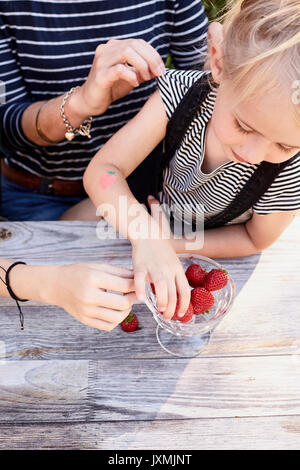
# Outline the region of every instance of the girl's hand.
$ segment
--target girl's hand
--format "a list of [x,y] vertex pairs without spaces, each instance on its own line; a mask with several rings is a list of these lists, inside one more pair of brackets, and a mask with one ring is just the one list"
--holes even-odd
[[175,312],[177,301],[178,298],[178,307],[177,311],[179,316],[184,315],[188,307],[190,299],[190,288],[182,266],[176,254],[168,240],[160,240],[147,239],[145,240],[139,240],[133,243],[132,258],[133,256],[134,277],[136,293],[139,300],[144,300],[145,292],[145,282],[148,281],[154,284],[157,301],[157,306],[159,311],[163,312],[163,320],[170,320]]
[[87,79],[78,92],[80,100],[80,108],[86,117],[91,116],[100,115],[104,113],[111,103],[127,95],[130,91],[141,83],[163,74],[165,69],[163,61],[157,51],[145,41],[141,39],[128,39],[124,40],[111,40],[104,44],[99,45],[96,50],[92,66]]
[[43,300],[50,304],[58,305],[64,309],[75,318],[84,324],[101,330],[110,331],[123,321],[130,312],[132,304],[136,301],[133,274],[131,270],[101,263],[78,263],[76,264],[61,266],[55,266],[52,271],[52,276],[48,274],[47,283],[46,296]]

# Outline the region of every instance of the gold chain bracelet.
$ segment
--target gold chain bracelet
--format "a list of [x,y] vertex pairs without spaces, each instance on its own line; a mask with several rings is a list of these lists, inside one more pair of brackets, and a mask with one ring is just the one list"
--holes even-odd
[[65,133],[65,137],[68,141],[72,141],[74,138],[76,133],[86,137],[91,138],[90,129],[91,129],[92,117],[90,117],[86,120],[86,124],[82,124],[77,128],[72,127],[65,114],[64,106],[65,106],[67,100],[73,92],[79,88],[81,88],[78,86],[71,88],[64,97],[60,106],[60,113],[65,125],[67,129],[67,132]]

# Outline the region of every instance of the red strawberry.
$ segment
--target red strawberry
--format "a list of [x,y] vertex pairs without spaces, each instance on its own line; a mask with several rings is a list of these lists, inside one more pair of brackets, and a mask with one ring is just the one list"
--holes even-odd
[[228,277],[226,272],[220,269],[212,269],[207,275],[204,283],[204,287],[209,291],[213,291],[221,289],[226,286],[226,285],[228,281]]
[[191,264],[187,269],[185,273],[188,281],[191,287],[197,287],[203,285],[206,276],[206,272],[200,265],[196,264]]
[[153,283],[150,283],[151,289],[154,295],[156,295],[155,288],[155,287]]
[[137,316],[133,313],[131,312],[120,324],[123,330],[127,332],[132,332],[136,330],[138,326],[138,320]]
[[191,295],[191,301],[193,305],[195,314],[200,314],[205,312],[210,309],[211,309],[214,304],[214,297],[212,293],[205,288],[203,287],[197,287],[192,290]]
[[194,314],[194,309],[192,303],[190,302],[187,310],[183,317],[179,317],[177,316],[177,312],[178,300],[177,303],[175,313],[172,318],[172,320],[175,320],[183,322],[187,322],[191,320]]

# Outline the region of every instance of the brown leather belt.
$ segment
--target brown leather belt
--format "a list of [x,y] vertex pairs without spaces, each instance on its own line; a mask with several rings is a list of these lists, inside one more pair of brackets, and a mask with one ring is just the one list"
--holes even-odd
[[70,181],[47,178],[38,176],[25,171],[13,168],[5,163],[5,161],[1,158],[1,171],[3,176],[8,180],[16,184],[32,190],[36,190],[43,194],[62,196],[78,196],[87,197],[83,187],[82,181]]

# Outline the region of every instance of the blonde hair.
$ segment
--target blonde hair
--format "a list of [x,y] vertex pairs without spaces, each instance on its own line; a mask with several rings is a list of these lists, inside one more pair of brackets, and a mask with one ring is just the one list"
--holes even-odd
[[296,82],[300,80],[300,0],[229,0],[229,11],[223,15],[224,39],[223,43],[224,63],[224,78],[229,80],[234,89],[238,91],[240,101],[250,97],[258,92],[263,93],[273,88],[285,89],[289,94],[291,103],[296,111],[296,116],[300,121],[300,106],[293,102],[292,98]]

